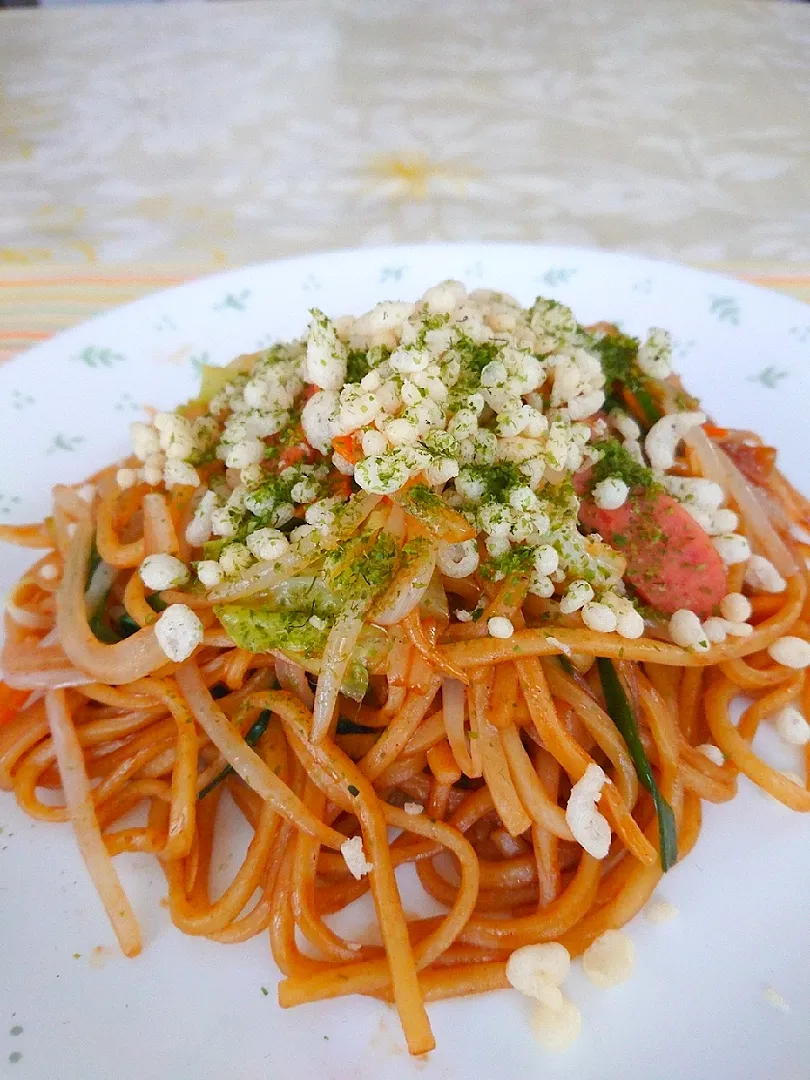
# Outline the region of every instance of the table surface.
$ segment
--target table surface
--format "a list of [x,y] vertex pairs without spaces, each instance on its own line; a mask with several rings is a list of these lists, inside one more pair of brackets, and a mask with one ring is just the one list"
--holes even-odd
[[796,265],[810,260],[810,220],[806,168],[810,146],[810,5],[760,0],[491,0],[486,5],[473,0],[239,0],[227,3],[5,11],[0,21],[0,264],[183,263],[209,269],[303,251],[384,242],[446,240],[511,240],[595,245],[687,261],[762,260]]

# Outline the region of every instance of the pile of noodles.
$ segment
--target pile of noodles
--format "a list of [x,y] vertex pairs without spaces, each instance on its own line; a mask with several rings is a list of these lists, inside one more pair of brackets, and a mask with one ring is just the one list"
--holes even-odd
[[[687,856],[700,831],[702,801],[723,802],[734,797],[740,772],[795,811],[810,810],[810,791],[760,760],[751,745],[761,720],[792,702],[810,717],[810,677],[772,662],[766,647],[787,633],[810,640],[806,546],[792,537],[793,526],[809,524],[807,504],[773,468],[754,486],[700,429],[689,439],[677,466],[682,474],[719,479],[726,486],[753,549],[769,556],[788,583],[784,593],[752,595],[754,633],[695,654],[651,634],[633,640],[586,630],[569,618],[540,626],[524,581],[441,580],[446,602],[427,605],[419,581],[431,580],[441,528],[410,581],[395,580],[376,614],[388,646],[374,662],[367,694],[360,704],[342,696],[340,662],[369,614],[347,618],[339,655],[321,664],[319,677],[282,651],[254,654],[233,644],[205,595],[170,591],[162,600],[194,606],[205,627],[203,642],[183,664],[168,662],[154,635],[155,614],[137,570],[146,555],[164,551],[190,558],[184,532],[192,511],[191,490],[117,489],[114,469],[97,474],[89,500],[69,486],[54,488],[52,517],[43,525],[1,528],[0,538],[40,550],[40,557],[13,589],[6,614],[0,725],[0,784],[33,819],[69,822],[124,952],[134,956],[141,947],[138,925],[112,862],[119,852],[152,853],[167,877],[171,919],[183,932],[231,944],[267,931],[282,978],[278,993],[283,1007],[357,993],[394,1001],[412,1054],[434,1047],[425,1005],[430,1001],[505,987],[505,960],[520,945],[558,940],[575,956],[607,929],[623,926],[645,904],[663,873],[656,806],[605,703],[593,658],[612,658],[661,795],[672,809],[679,859]],[[614,835],[607,859],[595,860],[575,841],[564,814],[568,795],[591,762],[608,775],[599,806]],[[243,861],[220,896],[209,893],[212,850],[225,798],[234,801],[253,831]],[[327,919],[369,891],[373,900],[382,945],[358,944],[339,935]],[[421,529],[397,502],[359,495],[351,528],[359,531],[371,513],[401,541]],[[445,909],[439,917],[413,918],[404,912],[394,871],[411,862],[425,891]],[[95,634],[90,615],[103,595],[140,628],[124,640],[106,644]],[[370,871],[356,880],[339,849],[357,834]],[[235,590],[242,595],[268,588],[272,574],[258,567]],[[516,631],[507,641],[487,636],[488,619],[508,616]],[[448,614],[460,603],[484,607],[479,621],[459,623]],[[729,591],[743,590],[743,566],[729,570]],[[710,741],[726,760],[719,766],[697,748]],[[731,721],[732,702],[742,694],[748,702],[738,723]],[[92,544],[101,560],[87,581]],[[296,930],[309,942],[306,954],[296,944]],[[338,547],[345,535],[323,541]]]

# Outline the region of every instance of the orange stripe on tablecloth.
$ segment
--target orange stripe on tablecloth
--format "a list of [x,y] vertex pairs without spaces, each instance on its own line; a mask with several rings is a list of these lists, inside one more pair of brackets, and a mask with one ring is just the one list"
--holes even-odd
[[5,339],[32,340],[42,340],[54,336],[54,332],[44,331],[19,331],[3,329],[0,333],[0,338]]
[[126,284],[133,285],[171,283],[179,283],[189,279],[184,276],[166,276],[133,277],[123,276],[66,277],[7,279],[0,281],[0,288],[7,287],[40,287],[74,285],[90,286],[112,284]]
[[806,286],[810,286],[810,276],[806,275],[795,276],[783,275],[760,275],[742,274],[741,277],[749,282],[760,284],[768,283],[773,284]]

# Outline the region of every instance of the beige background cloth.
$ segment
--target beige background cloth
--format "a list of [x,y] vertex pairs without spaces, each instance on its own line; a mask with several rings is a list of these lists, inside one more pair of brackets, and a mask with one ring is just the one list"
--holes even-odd
[[810,261],[810,205],[807,198],[810,145],[810,5],[762,0],[370,0],[230,0],[224,3],[63,8],[2,12],[0,24],[0,264],[139,262],[232,265],[298,252],[384,242],[503,240],[595,245],[687,261],[730,260]]

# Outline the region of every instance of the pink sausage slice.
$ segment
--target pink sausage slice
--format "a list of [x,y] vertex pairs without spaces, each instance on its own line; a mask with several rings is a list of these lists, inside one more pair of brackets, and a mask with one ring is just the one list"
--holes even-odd
[[663,493],[631,495],[617,510],[602,510],[589,498],[582,499],[578,516],[586,527],[599,533],[609,545],[622,553],[629,560],[625,576],[645,601],[664,613],[670,614],[679,609],[691,609],[702,618],[708,617],[727,593],[727,576],[725,566],[707,534],[673,498]]

